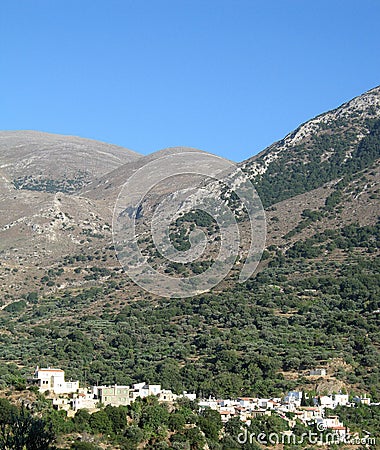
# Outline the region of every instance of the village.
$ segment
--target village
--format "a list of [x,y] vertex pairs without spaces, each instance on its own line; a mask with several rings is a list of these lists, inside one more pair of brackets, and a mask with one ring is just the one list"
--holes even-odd
[[[125,386],[120,385],[80,387],[79,381],[66,381],[64,370],[56,368],[41,368],[37,367],[33,377],[28,380],[29,385],[37,387],[40,393],[44,393],[52,402],[55,409],[67,411],[67,415],[73,417],[78,410],[86,409],[89,413],[93,413],[106,406],[126,406],[130,405],[139,398],[154,396],[161,402],[173,403],[185,398],[191,401],[197,401],[200,412],[208,408],[218,411],[224,424],[234,417],[238,417],[241,421],[249,426],[251,419],[261,416],[277,415],[289,422],[289,429],[293,428],[296,423],[297,419],[306,426],[313,424],[320,431],[327,431],[333,434],[343,442],[350,433],[349,429],[342,423],[337,415],[326,414],[326,409],[332,410],[339,406],[353,407],[359,404],[370,405],[372,400],[366,395],[350,398],[348,394],[342,392],[310,398],[303,391],[291,391],[281,398],[241,397],[234,399],[197,398],[196,394],[185,392],[181,394],[175,394],[169,389],[164,389],[158,384],[150,384],[143,382]],[[324,369],[310,371],[311,375],[324,375]]]

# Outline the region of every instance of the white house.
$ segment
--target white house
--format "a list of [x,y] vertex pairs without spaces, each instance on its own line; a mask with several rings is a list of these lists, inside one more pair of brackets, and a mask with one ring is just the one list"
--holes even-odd
[[175,394],[170,390],[163,389],[158,395],[158,400],[161,402],[173,402],[177,400],[178,399],[178,395]]
[[334,394],[333,397],[334,402],[336,406],[339,405],[345,406],[346,405],[349,403],[349,398],[348,394]]
[[218,410],[219,406],[219,405],[216,399],[209,398],[208,400],[201,400],[198,404],[198,405],[200,409],[204,409],[209,408],[214,410]]
[[285,404],[291,404],[297,407],[301,406],[302,395],[303,395],[301,391],[289,391],[287,395],[285,396],[284,401]]
[[220,410],[219,413],[220,413],[222,422],[224,423],[228,422],[231,418],[235,416],[234,411],[228,410]]
[[322,419],[322,408],[318,407],[300,407],[299,409],[299,413],[301,413],[298,417],[299,419],[305,423],[307,423],[311,420],[316,419]]
[[159,396],[161,394],[162,388],[161,390],[161,385],[151,385],[144,383],[146,382],[140,382],[142,383],[133,384],[129,394],[131,399],[131,401],[133,401],[137,398],[143,398],[151,395],[155,396]]
[[340,405],[344,406],[348,404],[349,400],[349,396],[346,394],[330,394],[332,395],[322,396],[319,398],[320,402],[320,405],[326,408],[330,408],[332,409],[336,408],[336,406]]
[[28,380],[32,384],[37,385],[41,393],[49,391],[53,392],[56,394],[69,394],[77,392],[79,388],[79,381],[65,381],[65,373],[63,370],[54,368],[42,368],[40,369],[37,365],[33,378]]
[[258,400],[258,404],[259,408],[266,409],[272,409],[272,403],[270,403],[270,399],[260,398]]
[[[196,399],[196,394],[190,394],[186,392],[180,395],[175,394],[170,390],[161,389],[161,385],[152,385],[142,382],[131,385],[133,387],[116,385],[110,386],[92,386],[91,390],[93,398],[97,399],[97,402],[107,405],[109,404],[115,406],[128,405],[132,403],[138,398],[144,398],[148,396],[156,396],[160,402],[171,402],[175,401],[179,398],[184,397],[194,400]],[[79,398],[74,404],[75,408],[82,407],[78,405],[83,404],[83,399]]]
[[353,401],[356,403],[360,403],[362,404],[369,405],[371,404],[371,400],[365,393],[364,396],[360,397],[357,396],[353,398]]
[[243,407],[258,407],[258,403],[259,399],[258,398],[250,397],[242,397],[238,398],[238,400],[239,404]]
[[310,369],[309,375],[312,376],[326,376],[327,373],[325,368],[316,368],[311,370]]
[[196,399],[197,398],[195,393],[188,393],[187,391],[183,391],[183,393],[178,397],[183,397],[189,399],[191,401],[195,401]]
[[86,409],[90,411],[96,410],[97,409],[97,405],[99,402],[99,400],[95,398],[93,393],[83,391],[73,395],[73,397],[71,400],[71,406],[74,411],[76,411],[80,409]]
[[335,408],[333,399],[331,395],[326,395],[328,396],[320,396],[319,399],[320,405],[325,408],[329,408],[331,409]]
[[58,398],[58,397],[52,399],[52,404],[55,409],[60,410],[64,410],[68,411],[70,408],[70,400],[67,398]]
[[111,386],[93,386],[92,391],[94,395],[98,402],[105,405],[118,406],[125,406],[130,404],[130,390],[129,386],[121,386],[116,384]]
[[339,439],[343,441],[347,433],[349,433],[349,429],[344,426],[339,420],[339,416],[329,416],[325,418],[317,418],[316,421],[318,427],[318,424],[323,424],[322,429],[326,429],[331,432],[337,435]]

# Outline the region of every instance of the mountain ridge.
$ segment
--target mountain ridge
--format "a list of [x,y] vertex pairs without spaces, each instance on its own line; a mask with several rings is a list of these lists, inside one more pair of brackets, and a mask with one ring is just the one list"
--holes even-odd
[[[371,132],[375,122],[378,129],[378,120],[380,116],[380,86],[378,86],[330,111],[323,113],[304,123],[288,134],[281,140],[274,143],[258,154],[241,163],[242,170],[246,172],[254,183],[266,206],[306,191],[310,188],[316,188],[327,182],[339,177],[337,169],[340,165],[347,163],[362,140],[366,138]],[[320,181],[313,179],[309,178],[320,177]],[[272,192],[268,193],[271,188]]]
[[[326,113],[319,116],[318,127],[300,128],[286,136],[301,137],[269,163],[264,174],[254,172],[267,162],[262,158],[270,154],[268,149],[243,163],[241,167],[254,183],[266,204],[268,242],[256,274],[243,284],[236,283],[243,258],[238,260],[225,280],[208,293],[182,300],[158,297],[146,293],[125,275],[115,257],[111,233],[112,201],[127,170],[135,170],[148,159],[136,159],[100,176],[73,192],[33,191],[15,187],[11,181],[0,186],[1,204],[0,229],[1,235],[0,262],[1,266],[0,360],[5,363],[16,362],[21,375],[34,365],[60,365],[76,380],[86,371],[92,382],[127,384],[141,380],[160,380],[164,386],[191,390],[209,395],[273,395],[301,387],[310,390],[317,388],[302,377],[310,369],[340,360],[345,363],[331,372],[331,380],[349,391],[370,393],[375,400],[380,392],[378,316],[379,302],[379,237],[380,162],[378,118],[380,114],[378,87],[363,101],[358,98],[346,114]],[[185,246],[192,224],[213,239],[216,229],[208,220],[192,222],[183,220],[173,225],[174,240],[179,247]],[[168,265],[168,274],[189,276],[206,268],[209,261],[197,261],[185,267],[178,264]],[[107,179],[116,171],[120,176],[114,187],[107,189]],[[243,217],[238,226],[245,232],[249,224]],[[141,239],[148,250],[151,242]],[[280,141],[272,148],[277,151],[281,145]],[[232,199],[225,193],[224,201]]]
[[[0,131],[0,168],[8,177],[17,188],[34,190],[59,191],[66,187],[66,191],[72,192],[91,181],[95,177],[100,176],[127,162],[140,158],[139,154],[115,145],[78,137],[54,134],[28,130],[29,131]],[[64,184],[65,179],[69,182]]]

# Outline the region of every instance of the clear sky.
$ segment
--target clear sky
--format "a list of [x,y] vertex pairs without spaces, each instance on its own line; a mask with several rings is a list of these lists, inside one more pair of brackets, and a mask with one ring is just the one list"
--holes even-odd
[[251,156],[314,116],[332,108],[380,84],[380,0],[63,0],[0,0],[0,60],[1,66],[0,129],[31,129],[92,138],[120,145],[145,154],[170,146],[192,146],[239,161]]

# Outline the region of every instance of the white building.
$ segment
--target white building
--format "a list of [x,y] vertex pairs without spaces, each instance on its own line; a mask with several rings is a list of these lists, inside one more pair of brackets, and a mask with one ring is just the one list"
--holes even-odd
[[331,432],[338,436],[339,439],[343,441],[345,437],[349,432],[349,429],[344,426],[339,420],[339,416],[329,416],[325,418],[318,418],[316,421],[318,427],[318,424],[322,424],[322,429],[327,429],[328,432]]
[[[171,390],[163,389],[162,390],[161,385],[151,385],[144,382],[141,383],[133,384],[132,387],[115,385],[111,386],[92,386],[90,398],[85,398],[90,401],[91,397],[96,400],[96,403],[100,403],[104,405],[120,406],[125,405],[129,405],[134,402],[137,398],[144,398],[148,396],[156,396],[160,402],[173,402],[181,398],[187,398],[191,400],[195,400],[197,395],[184,392],[180,395],[175,394]],[[85,400],[82,395],[78,395],[73,404],[73,409],[79,409],[87,406],[81,406],[85,404]]]
[[239,398],[238,399],[238,403],[243,407],[258,407],[259,398],[247,397],[241,397]]
[[327,373],[325,368],[316,368],[311,370],[310,369],[309,375],[312,376],[326,376]]
[[133,384],[131,389],[129,393],[130,398],[132,402],[137,398],[144,398],[151,395],[155,396],[159,396],[161,394],[162,388],[161,390],[161,385],[150,385],[144,382],[140,382],[142,383]]
[[333,394],[333,396],[334,402],[336,406],[339,405],[345,406],[346,405],[349,403],[349,398],[348,394]]
[[272,409],[272,401],[271,403],[270,399],[260,398],[258,400],[258,404],[259,408],[264,409]]
[[93,386],[92,389],[93,397],[100,403],[104,405],[119,406],[126,406],[131,403],[130,396],[130,390],[129,386],[121,386],[116,384],[111,386]]
[[54,408],[58,410],[62,410],[69,411],[70,407],[70,400],[67,398],[58,398],[58,397],[52,399],[52,404]]
[[74,411],[81,409],[86,409],[90,411],[96,411],[99,401],[93,391],[89,391],[86,389],[80,389],[78,393],[73,394],[71,400],[71,406]]
[[158,396],[158,400],[161,402],[173,402],[177,400],[178,399],[178,395],[174,394],[171,390],[168,390],[162,389]]
[[209,408],[214,410],[218,410],[219,405],[217,400],[215,399],[210,398],[207,400],[203,400],[199,401],[198,405],[200,409],[204,409]]
[[298,413],[299,413],[298,418],[303,422],[306,424],[311,420],[313,420],[318,419],[318,420],[323,418],[323,408],[321,407],[300,407]]
[[319,399],[320,404],[323,408],[327,408],[334,409],[334,403],[333,399],[331,395],[327,395],[329,396],[320,396]]
[[323,396],[319,397],[320,403],[321,406],[325,408],[329,408],[333,409],[337,407],[336,406],[340,405],[344,406],[348,404],[349,402],[349,396],[346,394],[330,394],[332,395]]
[[183,397],[189,399],[191,401],[195,401],[196,399],[197,398],[195,393],[188,393],[187,391],[183,391],[183,393],[178,397]]
[[353,400],[355,403],[359,403],[367,405],[369,405],[371,404],[371,400],[365,393],[364,396],[359,397],[359,396],[354,397]]
[[33,378],[28,380],[32,384],[37,385],[41,393],[49,391],[58,394],[71,394],[77,392],[79,388],[79,381],[65,381],[65,373],[63,370],[54,368],[41,368],[41,369],[37,366]]
[[301,391],[291,391],[285,396],[284,401],[285,404],[293,405],[297,407],[300,407],[301,405],[302,395],[303,395]]

